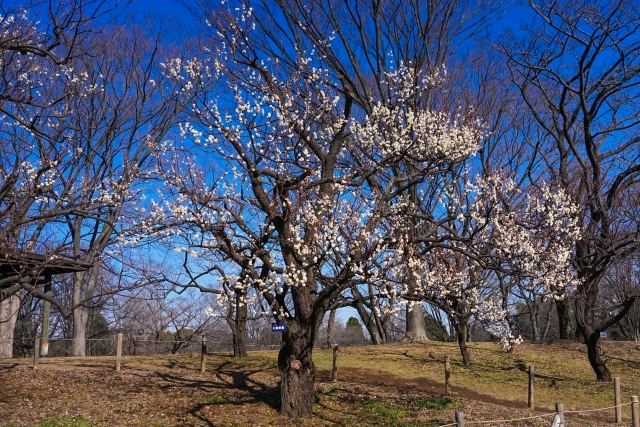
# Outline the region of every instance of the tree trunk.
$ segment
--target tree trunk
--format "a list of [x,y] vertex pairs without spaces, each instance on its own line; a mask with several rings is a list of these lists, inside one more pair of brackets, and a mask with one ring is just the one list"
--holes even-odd
[[[511,332],[514,337],[516,336],[515,328],[515,324],[511,315],[507,309],[506,314],[506,319],[509,326]],[[507,352],[510,354],[514,352],[515,347],[515,343],[510,343],[510,345]]]
[[[40,356],[44,357],[48,356],[49,341],[50,311],[50,302],[43,299],[43,313],[42,317],[41,342],[41,348],[34,351],[40,351]],[[46,278],[47,282],[44,287],[44,291],[46,295],[51,295],[51,276],[50,274]]]
[[530,318],[532,329],[532,337],[533,341],[539,341],[541,338],[539,322],[539,312],[540,304],[534,294],[534,299],[529,307],[530,311]]
[[461,320],[455,327],[459,346],[463,360],[464,365],[469,368],[470,364],[470,360],[467,347],[466,345],[468,333],[467,322],[466,320],[464,321]]
[[550,302],[549,305],[546,318],[544,331],[542,334],[541,340],[545,340],[547,338],[548,332],[549,332],[552,309],[552,305]]
[[368,312],[362,302],[362,295],[357,288],[353,288],[351,291],[355,301],[353,306],[357,311],[362,322],[366,328],[371,338],[373,344],[377,345],[386,343],[386,337],[384,329],[383,320],[380,316],[376,316],[373,311]]
[[234,320],[235,326],[233,329],[233,344],[234,358],[248,358],[245,339],[246,335],[247,305],[240,300],[239,295],[236,295],[236,309],[235,311],[236,315]]
[[426,332],[424,318],[424,309],[422,303],[417,303],[410,307],[407,304],[406,313],[406,332],[403,341],[414,342],[422,342],[429,341]]
[[[96,260],[92,268],[87,272],[80,272],[74,273],[72,302],[74,307],[72,311],[73,323],[73,334],[72,355],[76,357],[86,357],[86,335],[88,322],[90,315],[90,309],[87,305],[94,296],[95,288],[98,279],[99,269],[99,261]],[[85,274],[89,275],[85,290],[83,284]]]
[[598,342],[600,338],[600,331],[596,330],[589,337],[585,339],[587,346],[588,359],[597,377],[597,381],[602,382],[610,382],[613,380],[610,372],[601,358],[598,351]]
[[0,302],[0,358],[13,358],[13,351],[15,326],[17,319],[20,306],[20,300],[19,295],[15,294],[10,297],[5,299]]
[[281,414],[294,419],[311,416],[314,393],[315,367],[312,358],[312,353],[315,331],[314,325],[299,324],[296,322],[288,322],[287,331],[283,334],[285,342],[278,355],[278,364],[281,376]]
[[559,329],[559,335],[560,339],[570,339],[570,328],[569,330],[570,322],[570,312],[568,303],[566,299],[560,300],[556,300],[556,307],[558,315]]
[[[515,325],[509,309],[509,294],[512,288],[510,281],[505,280],[505,276],[498,274],[499,280],[502,297],[502,308],[506,315],[506,319],[510,329],[511,333],[515,335]],[[515,347],[512,343],[508,348],[508,353],[513,353]],[[527,305],[529,304],[528,300],[525,298]],[[534,341],[535,339],[535,328],[534,330]],[[532,324],[534,319],[532,317]]]
[[80,306],[73,309],[72,313],[73,315],[73,331],[72,354],[75,357],[86,357],[86,332],[89,314],[89,309],[85,307]]
[[336,309],[332,309],[334,310],[331,310],[328,322],[327,329],[327,344],[328,348],[332,348],[335,346],[334,333],[335,318],[336,314]]
[[[576,323],[577,329],[586,343],[589,362],[597,377],[597,381],[604,382],[611,382],[613,377],[598,353],[598,342],[600,338],[600,331],[595,325],[595,313],[593,309],[596,292],[592,291],[599,284],[586,281],[582,286],[576,298]],[[590,298],[586,297],[587,294]]]

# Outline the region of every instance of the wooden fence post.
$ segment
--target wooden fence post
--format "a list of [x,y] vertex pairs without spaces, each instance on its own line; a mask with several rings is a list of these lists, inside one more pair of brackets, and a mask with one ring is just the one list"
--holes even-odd
[[206,362],[207,342],[207,337],[203,336],[202,338],[201,355],[200,373],[205,373],[206,369]]
[[338,371],[337,364],[337,360],[339,348],[338,344],[333,347],[333,355],[332,376],[332,382],[337,382],[337,369]]
[[615,423],[622,423],[622,413],[621,400],[620,385],[620,381],[619,377],[614,377],[614,399],[616,407],[615,408]]
[[535,378],[534,370],[534,366],[532,365],[530,366],[529,367],[529,378],[528,399],[528,407],[532,412],[534,409],[534,376]]
[[638,396],[631,396],[631,403],[632,423],[632,427],[640,427],[640,417],[638,409]]
[[445,395],[447,396],[451,396],[450,374],[450,359],[448,355],[446,355],[445,358]]
[[122,348],[123,334],[118,332],[117,336],[117,340],[116,361],[116,366],[115,368],[116,372],[120,372],[121,368],[121,364]]
[[456,412],[455,415],[455,419],[457,424],[456,427],[464,427],[464,414],[461,412]]
[[39,363],[40,347],[40,341],[41,339],[39,334],[35,336],[34,349],[33,369],[37,369]]
[[558,420],[558,427],[565,427],[564,420],[564,408],[562,403],[557,403],[555,404]]

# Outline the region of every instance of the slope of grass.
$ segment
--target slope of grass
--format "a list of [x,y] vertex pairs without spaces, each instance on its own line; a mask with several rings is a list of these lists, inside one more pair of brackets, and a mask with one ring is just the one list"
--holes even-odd
[[[463,394],[465,390],[526,405],[528,389],[528,366],[533,365],[537,376],[535,380],[535,403],[538,408],[552,410],[556,402],[563,402],[566,409],[584,409],[611,406],[613,402],[613,384],[595,384],[595,376],[588,362],[584,346],[578,343],[562,344],[523,344],[510,354],[495,345],[487,343],[470,343],[469,348],[472,364],[470,368],[464,367],[456,344],[450,343],[429,342],[424,344],[394,345],[378,347],[373,346],[343,349],[339,355],[339,367],[344,368],[360,369],[366,367],[367,371],[383,375],[387,374],[409,381],[418,378],[425,378],[440,384],[444,384],[444,356],[449,355],[451,359],[451,382],[454,394]],[[613,375],[621,378],[623,402],[627,402],[631,395],[640,395],[640,343],[605,342],[603,346],[605,359]],[[332,355],[328,350],[314,352],[314,360],[318,368],[329,370],[332,362]]]

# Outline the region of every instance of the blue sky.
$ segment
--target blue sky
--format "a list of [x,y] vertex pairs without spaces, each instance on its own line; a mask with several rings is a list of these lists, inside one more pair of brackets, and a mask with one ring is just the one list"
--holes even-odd
[[[187,25],[192,24],[201,24],[187,9],[187,7],[176,0],[129,0],[129,4],[126,6],[124,14],[126,17],[127,11],[131,11],[142,16],[149,14],[166,19],[169,23],[177,21]],[[513,5],[495,25],[493,29],[492,33],[500,32],[505,28],[517,29],[522,21],[527,19],[525,18],[532,13],[525,7]],[[340,309],[338,316],[340,321],[345,322],[351,316],[357,316],[355,309],[350,308]],[[10,1],[3,1],[3,7],[9,7],[23,3],[25,1],[8,0]],[[197,8],[197,3],[194,1],[184,0],[187,5]],[[128,0],[120,0],[122,5],[126,4]]]

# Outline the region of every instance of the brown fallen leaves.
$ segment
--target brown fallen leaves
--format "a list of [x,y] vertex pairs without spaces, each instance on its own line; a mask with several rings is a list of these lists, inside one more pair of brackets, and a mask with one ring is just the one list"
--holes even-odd
[[[47,359],[37,371],[24,363],[0,362],[0,426],[92,427],[97,426],[345,426],[373,425],[378,426],[436,426],[452,422],[455,411],[464,411],[466,420],[477,419],[516,418],[530,415],[526,409],[509,408],[465,399],[449,400],[431,392],[408,387],[388,376],[369,381],[347,375],[337,384],[321,380],[317,380],[313,417],[297,421],[281,417],[277,410],[279,403],[278,372],[274,362],[261,353],[241,362],[224,355],[212,355],[208,358],[207,373],[200,374],[196,355],[181,355],[126,358],[121,374],[114,372],[109,358],[67,359]],[[518,426],[542,426],[550,423],[546,420],[521,422]],[[604,422],[594,421],[590,426],[613,426]],[[320,371],[318,378],[328,378],[330,373]]]

